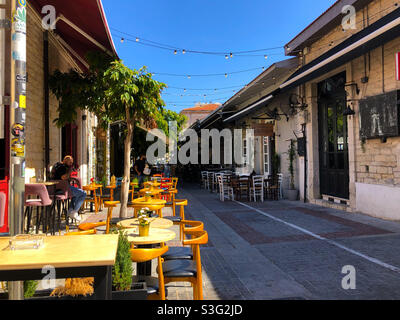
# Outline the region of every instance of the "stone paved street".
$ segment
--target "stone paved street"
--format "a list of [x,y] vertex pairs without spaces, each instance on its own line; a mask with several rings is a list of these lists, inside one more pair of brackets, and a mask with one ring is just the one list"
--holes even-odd
[[[242,204],[231,202],[220,203],[218,196],[195,186],[184,185],[178,197],[189,199],[189,205],[185,212],[188,219],[204,221],[210,240],[208,246],[202,248],[202,254],[204,281],[204,298],[209,300],[230,299],[239,300],[278,299],[400,299],[400,293],[400,262],[400,257],[397,253],[400,242],[400,223],[385,221],[358,214],[351,214],[307,204],[286,201]],[[347,265],[353,265],[356,270],[356,290],[344,290],[341,285],[343,277],[342,268]],[[169,299],[192,299],[191,288],[172,283],[169,287]]]
[[[209,300],[331,299],[338,300],[357,299],[400,299],[400,257],[397,253],[400,243],[400,223],[381,220],[360,214],[352,214],[299,202],[279,201],[269,201],[262,203],[221,202],[218,195],[201,189],[196,185],[184,185],[179,188],[178,199],[188,199],[189,204],[185,211],[186,219],[203,221],[209,234],[209,243],[201,249],[203,268],[203,277],[204,299]],[[167,285],[169,300],[192,300],[192,287],[185,283],[172,283]],[[342,290],[342,279],[347,275],[342,273],[342,268],[348,265],[354,266],[356,271],[356,290]],[[105,218],[105,210],[101,215],[88,215],[86,221],[97,221]],[[166,244],[170,246],[181,245],[178,238]],[[172,215],[171,209],[166,208],[163,212],[165,216]],[[156,263],[153,263],[153,272],[156,277]],[[179,235],[178,227],[174,226],[173,230]],[[114,210],[114,216],[118,217],[118,210]]]

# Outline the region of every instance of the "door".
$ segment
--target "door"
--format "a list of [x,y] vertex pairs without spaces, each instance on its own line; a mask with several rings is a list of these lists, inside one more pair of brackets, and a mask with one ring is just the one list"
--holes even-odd
[[318,85],[319,130],[319,144],[320,166],[320,184],[321,194],[345,199],[349,199],[349,171],[348,148],[348,141],[347,118],[342,114],[346,108],[346,94],[345,90],[346,76],[345,72],[322,82]]
[[270,137],[263,137],[263,168],[264,176],[267,177],[271,174],[271,159],[270,155],[271,155],[270,141]]

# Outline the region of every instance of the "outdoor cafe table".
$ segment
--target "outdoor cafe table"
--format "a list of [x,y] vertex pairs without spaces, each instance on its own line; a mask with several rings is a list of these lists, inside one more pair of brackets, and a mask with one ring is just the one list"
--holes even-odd
[[134,199],[131,203],[128,204],[128,207],[133,208],[136,210],[134,211],[139,210],[147,207],[151,210],[152,207],[159,207],[161,208],[157,208],[157,211],[162,209],[166,204],[167,202],[166,200],[158,199],[154,199],[152,198],[148,201],[147,202],[145,197],[141,197],[141,198]]
[[[155,228],[150,226],[149,236],[145,237],[139,237],[139,227],[125,230],[128,237],[128,241],[133,245],[137,245],[140,248],[152,248],[156,245],[175,239],[176,235],[173,231],[167,229],[163,229]],[[151,266],[151,261],[141,263],[137,263],[137,274],[145,276],[151,276],[152,267]]]
[[20,250],[12,251],[9,247],[9,238],[0,238],[0,281],[12,281],[41,280],[47,275],[42,273],[42,268],[46,266],[51,266],[55,268],[55,275],[57,279],[90,277],[94,277],[94,293],[91,298],[97,300],[111,300],[112,284],[111,274],[112,268],[115,262],[118,244],[118,235],[85,235],[81,236],[57,236],[45,237],[44,244],[40,249],[24,250]]
[[153,196],[157,197],[163,192],[165,191],[162,189],[156,188],[150,189],[152,188],[143,188],[145,189],[141,189],[139,192],[140,195],[144,195],[148,192]]
[[[166,229],[171,228],[173,225],[173,221],[169,220],[170,219],[156,218],[150,218],[152,222],[151,223],[151,228]],[[137,218],[133,219],[124,220],[118,223],[119,227],[127,229],[140,226],[139,225],[139,221]]]

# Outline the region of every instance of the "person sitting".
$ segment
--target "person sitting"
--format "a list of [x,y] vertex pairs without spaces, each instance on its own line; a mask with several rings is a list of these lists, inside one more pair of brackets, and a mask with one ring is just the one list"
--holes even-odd
[[[86,198],[86,193],[82,190],[70,185],[70,189],[72,194],[72,199],[71,206],[68,212],[68,216],[73,219],[79,222],[82,220],[78,213]],[[66,156],[62,163],[58,162],[54,167],[52,171],[53,175],[52,180],[70,180],[73,167],[73,156]]]

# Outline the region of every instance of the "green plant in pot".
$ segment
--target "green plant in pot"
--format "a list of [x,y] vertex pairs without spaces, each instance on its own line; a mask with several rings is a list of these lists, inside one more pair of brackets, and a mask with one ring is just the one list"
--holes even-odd
[[132,275],[133,271],[130,250],[130,244],[127,235],[123,230],[118,230],[119,237],[118,242],[118,246],[115,264],[112,271],[112,282],[114,290],[119,291],[127,291],[131,289],[132,279]]
[[289,188],[287,191],[288,199],[291,201],[297,201],[298,197],[298,191],[295,187],[295,168],[296,152],[295,141],[291,139],[288,151],[288,156],[289,166],[288,171],[289,169],[290,179]]
[[113,288],[112,297],[113,300],[147,300],[147,286],[143,283],[133,284],[132,282],[133,278],[132,274],[133,272],[131,256],[130,250],[131,248],[126,231],[120,229],[114,232],[119,234],[118,246],[115,265],[113,266],[112,273],[112,284]]

